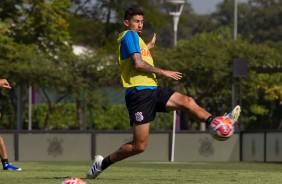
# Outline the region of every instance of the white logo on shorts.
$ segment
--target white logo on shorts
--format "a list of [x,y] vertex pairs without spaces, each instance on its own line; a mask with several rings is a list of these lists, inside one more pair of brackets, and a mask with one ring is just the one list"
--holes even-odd
[[136,121],[141,122],[144,118],[142,114],[142,112],[139,112],[135,113],[135,115]]

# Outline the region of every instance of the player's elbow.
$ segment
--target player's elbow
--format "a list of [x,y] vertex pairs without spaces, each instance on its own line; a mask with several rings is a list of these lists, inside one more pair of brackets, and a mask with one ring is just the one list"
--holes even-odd
[[134,63],[133,66],[136,70],[142,70],[142,65],[138,64],[139,63]]

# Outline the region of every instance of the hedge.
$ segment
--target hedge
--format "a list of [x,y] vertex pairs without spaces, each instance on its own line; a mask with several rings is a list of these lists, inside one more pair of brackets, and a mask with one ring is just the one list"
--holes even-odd
[[[125,105],[109,105],[107,106],[95,106],[91,109],[87,107],[86,114],[86,128],[96,130],[125,130],[130,129],[128,112]],[[48,124],[46,130],[60,130],[75,129],[79,129],[76,107],[74,103],[69,103],[67,104],[58,104],[54,105],[51,112],[49,116]],[[40,130],[44,128],[44,121],[48,108],[48,104],[34,104],[32,107],[32,130],[36,129]],[[165,114],[161,113],[157,115],[155,123],[151,123],[151,129],[170,129],[172,126],[172,119],[173,113]],[[24,129],[27,129],[28,125],[28,117],[27,112],[25,112],[24,119]]]

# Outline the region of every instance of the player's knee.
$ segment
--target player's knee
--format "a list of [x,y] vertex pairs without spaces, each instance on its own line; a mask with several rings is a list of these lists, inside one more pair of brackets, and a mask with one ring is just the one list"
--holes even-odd
[[192,97],[186,96],[184,97],[182,103],[183,101],[183,106],[188,109],[193,108],[194,104],[196,104],[194,99]]
[[137,154],[144,152],[146,149],[146,145],[140,144],[141,145],[137,145],[135,146],[133,151]]

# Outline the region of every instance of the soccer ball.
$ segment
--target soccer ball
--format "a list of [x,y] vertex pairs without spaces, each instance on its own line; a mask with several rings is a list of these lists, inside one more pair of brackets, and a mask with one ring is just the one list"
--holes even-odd
[[212,120],[209,127],[210,134],[217,140],[222,141],[224,141],[228,139],[233,135],[234,129],[234,124],[230,118],[222,116],[218,117],[217,117]]
[[60,184],[85,184],[87,183],[82,180],[83,179],[72,177],[70,177],[66,179]]

